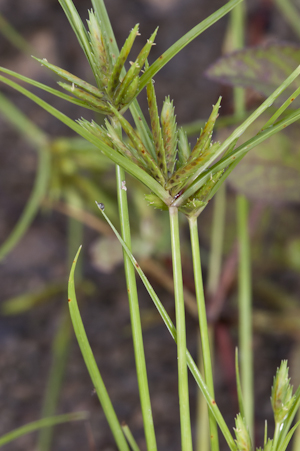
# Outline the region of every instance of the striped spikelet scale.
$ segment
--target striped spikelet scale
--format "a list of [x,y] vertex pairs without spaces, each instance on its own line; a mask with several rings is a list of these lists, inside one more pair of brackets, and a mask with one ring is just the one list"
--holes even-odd
[[165,152],[165,156],[168,174],[172,174],[174,170],[176,161],[177,147],[177,133],[176,118],[174,110],[173,101],[170,101],[170,97],[166,97],[162,108],[161,117],[162,133]]
[[158,165],[165,178],[167,177],[167,167],[166,162],[164,145],[158,112],[157,103],[153,82],[151,79],[147,86],[147,96],[149,111],[152,132],[153,140],[155,148],[157,159]]

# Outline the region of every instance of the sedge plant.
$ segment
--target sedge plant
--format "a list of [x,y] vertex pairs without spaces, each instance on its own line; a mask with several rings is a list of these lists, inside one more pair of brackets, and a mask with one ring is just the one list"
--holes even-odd
[[[159,447],[156,438],[147,373],[135,272],[138,273],[177,346],[178,374],[178,393],[182,451],[191,451],[193,447],[189,400],[188,368],[197,383],[206,401],[209,411],[210,445],[212,451],[219,451],[218,427],[223,435],[230,451],[249,451],[253,449],[252,439],[244,409],[237,365],[237,373],[240,413],[236,419],[235,438],[229,429],[216,403],[201,270],[199,241],[197,227],[199,215],[241,159],[255,146],[300,118],[300,109],[286,113],[288,104],[284,103],[279,111],[286,114],[281,118],[275,113],[257,135],[238,146],[238,139],[256,119],[260,117],[300,74],[300,67],[296,68],[280,86],[221,143],[212,140],[213,130],[219,114],[221,98],[217,99],[211,113],[194,146],[190,146],[186,132],[176,124],[175,108],[171,99],[166,97],[160,112],[154,89],[154,78],[158,71],[191,41],[239,4],[243,0],[232,0],[191,30],[168,49],[153,63],[149,63],[151,49],[159,35],[156,28],[126,72],[125,65],[134,42],[139,34],[138,24],[131,30],[127,39],[119,52],[103,0],[93,0],[86,27],[80,18],[72,0],[59,0],[91,67],[95,80],[93,85],[43,59],[36,60],[62,79],[58,84],[67,94],[1,67],[0,80],[31,99],[82,137],[94,145],[96,149],[116,164],[117,193],[121,234],[116,230],[105,212],[105,205],[101,199],[95,199],[98,207],[122,245],[138,383],[147,450],[155,451]],[[131,234],[125,173],[129,173],[149,189],[146,200],[150,208],[165,210],[169,213],[176,321],[175,327],[131,251]],[[79,252],[73,262],[70,276],[68,301],[72,323],[87,368],[119,450],[139,449],[128,426],[122,427],[111,401],[87,338],[76,300],[74,274]],[[202,375],[186,347],[186,329],[180,244],[179,214],[183,214],[189,222],[204,371]],[[283,362],[275,378],[272,393],[272,404],[276,425],[274,439],[264,442],[263,451],[285,451],[295,429],[290,427],[300,402],[300,389],[293,395],[289,383],[287,365]],[[103,126],[83,118],[74,121],[6,75],[42,89],[68,101],[106,116]],[[136,99],[145,87],[149,110],[148,123]],[[123,115],[129,109],[134,126]]]

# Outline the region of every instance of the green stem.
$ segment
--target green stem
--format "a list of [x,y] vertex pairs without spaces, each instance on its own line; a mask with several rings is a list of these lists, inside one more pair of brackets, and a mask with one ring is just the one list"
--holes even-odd
[[[239,249],[239,265],[238,276],[239,294],[238,298],[239,306],[239,347],[241,359],[241,382],[243,394],[245,417],[249,430],[250,436],[253,442],[254,406],[253,379],[252,328],[252,307],[251,284],[251,266],[250,239],[248,229],[248,202],[245,196],[237,195],[237,213]],[[242,48],[244,44],[245,14],[245,6],[241,3],[236,9],[231,12],[234,50]],[[245,112],[245,91],[241,88],[234,88],[234,111],[239,116]]]
[[[222,432],[227,443],[231,451],[237,451],[237,447],[228,427],[215,401],[211,396],[197,366],[187,349],[186,354],[187,364],[206,401],[209,408],[213,413],[219,427]],[[177,345],[177,333],[176,329],[162,304],[153,289],[153,288],[126,244],[117,231],[103,210],[101,210],[102,213],[109,225],[122,245],[132,264],[144,283],[145,287],[154,303],[168,330]]]
[[[141,405],[142,412],[147,446],[147,451],[155,451],[157,448],[152,413],[148,383],[146,365],[144,352],[142,331],[139,307],[135,274],[135,270],[126,252],[123,252],[124,258],[124,267],[126,279],[131,320],[131,328],[132,332],[136,366]],[[116,165],[117,185],[119,209],[121,225],[121,234],[123,239],[129,248],[131,248],[131,242],[129,218],[128,206],[125,182],[125,174],[123,169]]]
[[183,291],[182,270],[180,248],[179,228],[178,217],[178,209],[170,206],[169,210],[171,237],[172,255],[175,303],[177,338],[178,377],[179,393],[180,420],[181,428],[181,435],[182,451],[192,451],[192,442],[190,416],[189,401],[188,376],[186,354],[186,337],[185,314]]
[[214,206],[213,216],[211,236],[211,247],[210,252],[208,269],[207,286],[207,293],[211,296],[217,291],[220,276],[222,261],[222,256],[224,233],[225,220],[226,208],[226,194],[225,183],[219,189],[216,194],[214,198]]
[[282,423],[275,423],[275,429],[274,434],[272,447],[272,451],[277,451],[278,439],[279,441],[280,435],[280,428]]
[[[199,241],[197,219],[196,217],[190,217],[189,222],[193,262],[196,296],[198,309],[200,334],[201,338],[203,360],[205,379],[207,386],[211,396],[214,397],[214,387],[212,367],[208,328],[207,322],[205,302],[203,286]],[[219,451],[219,445],[217,427],[215,419],[211,412],[209,410],[210,439],[211,441],[211,451]]]
[[[207,403],[205,399],[200,390],[197,390],[197,399],[196,422],[196,451],[210,451],[209,415]],[[201,348],[201,344],[200,333],[199,334],[197,348],[198,350],[197,363],[202,375],[204,370],[203,365],[203,357]]]
[[237,217],[238,229],[239,251],[239,340],[239,344],[241,363],[241,381],[243,393],[245,416],[251,437],[253,437],[253,365],[252,342],[252,310],[251,287],[251,267],[250,242],[248,228],[248,200],[243,196],[238,196],[237,201],[238,219]]

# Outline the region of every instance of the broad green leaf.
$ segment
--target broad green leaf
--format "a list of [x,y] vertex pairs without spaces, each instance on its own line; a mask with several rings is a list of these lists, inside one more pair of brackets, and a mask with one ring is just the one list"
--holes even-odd
[[[274,204],[290,202],[300,202],[300,134],[298,126],[294,126],[289,128],[288,132],[284,131],[278,133],[257,146],[242,159],[236,167],[234,171],[228,178],[228,183],[236,190],[251,199],[260,200]],[[253,134],[253,128],[245,133],[243,138],[251,137]]]
[[[300,46],[293,44],[274,43],[268,45],[243,49],[222,57],[207,70],[206,75],[210,78],[219,82],[232,86],[250,87],[266,97],[270,95],[295,69],[300,63]],[[299,84],[296,79],[286,90],[285,97],[292,94],[298,88]],[[290,104],[295,108],[300,107],[300,101],[297,99]],[[282,100],[280,96],[275,102],[278,103]]]

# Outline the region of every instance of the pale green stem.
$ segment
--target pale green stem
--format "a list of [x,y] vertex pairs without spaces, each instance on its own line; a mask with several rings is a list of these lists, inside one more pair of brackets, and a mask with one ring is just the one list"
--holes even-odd
[[222,261],[223,242],[224,236],[225,217],[226,209],[226,189],[224,183],[219,189],[216,194],[214,198],[214,202],[213,207],[214,207],[212,224],[211,239],[211,247],[210,252],[208,269],[207,288],[207,292],[211,297],[216,291],[219,283]]
[[[124,260],[124,267],[128,294],[131,322],[131,328],[132,332],[138,382],[140,397],[147,447],[147,451],[156,451],[157,447],[150,398],[147,375],[146,365],[144,352],[142,331],[136,283],[135,270],[126,252],[123,252]],[[129,217],[125,177],[125,173],[123,169],[118,166],[116,166],[119,211],[121,224],[121,236],[131,250],[131,241]]]
[[253,396],[253,364],[252,341],[252,310],[251,287],[251,268],[250,241],[248,229],[248,200],[243,196],[238,196],[237,201],[238,219],[237,217],[238,229],[239,253],[239,342],[241,373],[241,382],[243,393],[245,416],[251,437],[253,437],[253,412],[254,408],[253,404],[254,400]]
[[[210,451],[210,437],[208,413],[208,408],[207,403],[200,389],[197,392],[197,397],[196,420],[196,451]],[[199,337],[197,345],[198,351],[197,361],[200,372],[202,375],[204,370],[203,365],[203,358],[202,354],[201,345],[200,332]]]
[[278,441],[280,437],[280,432],[281,424],[283,423],[275,423],[275,429],[274,433],[273,442],[272,446],[271,451],[277,451],[277,447]]
[[[211,396],[214,398],[214,387],[212,367],[210,346],[207,320],[202,276],[198,230],[197,218],[192,216],[189,220],[192,253],[196,295],[199,319],[199,325],[202,348],[203,361],[205,378],[206,383]],[[210,439],[212,451],[218,451],[219,449],[217,426],[215,419],[211,412],[209,410]]]
[[174,286],[176,323],[177,335],[177,348],[178,370],[178,380],[179,402],[180,413],[181,435],[181,439],[182,451],[192,451],[192,442],[190,416],[188,378],[186,354],[186,335],[185,314],[183,290],[182,271],[180,245],[178,215],[178,209],[170,206],[169,212],[171,236],[172,258]]
[[[253,375],[252,329],[252,305],[251,282],[251,264],[250,239],[248,229],[248,202],[245,196],[237,195],[237,212],[239,251],[239,265],[238,276],[239,294],[238,298],[239,308],[239,353],[241,361],[241,382],[243,394],[245,417],[249,430],[250,436],[253,442],[254,408]],[[231,12],[231,23],[233,35],[233,42],[234,50],[242,48],[244,44],[245,14],[245,5],[239,4],[236,9]],[[234,112],[239,116],[245,112],[245,94],[243,89],[239,88],[234,88]]]
[[[218,286],[220,275],[222,260],[223,241],[225,220],[226,204],[226,191],[224,183],[217,192],[214,199],[214,208],[212,224],[211,245],[208,268],[207,285],[207,292],[211,297],[216,291]],[[197,408],[197,451],[204,451],[209,450],[209,440],[208,436],[209,432],[209,428],[207,412],[207,404],[199,389],[198,395]],[[208,325],[208,330],[210,347],[213,351],[212,341],[213,327]],[[203,366],[202,353],[199,348],[199,360],[201,363],[202,368]]]
[[[187,364],[205,399],[209,408],[213,412],[219,427],[222,432],[231,451],[237,451],[237,447],[228,427],[215,401],[211,396],[197,366],[187,349],[186,354]],[[103,210],[100,210],[123,247],[133,265],[140,276],[145,286],[145,287],[154,303],[166,326],[177,345],[177,331],[166,311],[153,289],[149,281],[141,269],[138,263],[117,231]]]

